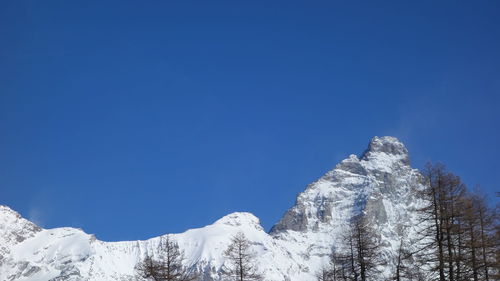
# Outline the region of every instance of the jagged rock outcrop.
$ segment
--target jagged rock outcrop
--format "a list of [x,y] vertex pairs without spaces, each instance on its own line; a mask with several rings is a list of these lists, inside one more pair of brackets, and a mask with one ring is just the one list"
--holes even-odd
[[410,167],[408,152],[402,143],[392,137],[374,137],[370,143],[367,150],[359,157],[351,155],[317,181],[309,185],[304,192],[297,197],[296,204],[286,212],[282,219],[273,227],[270,233],[276,236],[287,231],[298,231],[302,232],[317,231],[321,228],[335,228],[342,227],[339,223],[364,211],[376,221],[382,223],[387,221],[387,213],[386,208],[390,208],[389,204],[393,204],[401,200],[410,204],[414,197],[412,191],[420,186],[420,175],[418,171]]
[[21,215],[16,212],[5,206],[0,206],[0,265],[4,263],[5,258],[10,255],[12,247],[24,241],[29,238],[34,236],[38,232],[42,229],[33,223],[21,217]]

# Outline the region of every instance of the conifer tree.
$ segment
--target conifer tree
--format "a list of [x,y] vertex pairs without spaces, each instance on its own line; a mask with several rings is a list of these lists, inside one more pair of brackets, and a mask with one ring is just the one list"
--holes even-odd
[[189,271],[182,263],[184,256],[183,252],[179,248],[178,244],[167,235],[165,238],[161,236],[156,252],[156,259],[149,255],[146,256],[136,267],[136,272],[139,277],[146,280],[163,281],[190,281],[194,280],[198,277]]
[[231,280],[238,281],[257,281],[262,279],[262,275],[258,271],[257,267],[255,263],[256,255],[250,248],[250,242],[242,232],[240,232],[233,236],[230,244],[224,253],[226,260],[223,267],[222,273]]

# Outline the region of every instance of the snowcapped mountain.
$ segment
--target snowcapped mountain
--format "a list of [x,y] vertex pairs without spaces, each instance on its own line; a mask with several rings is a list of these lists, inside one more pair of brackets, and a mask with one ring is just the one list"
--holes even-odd
[[[332,250],[341,246],[341,238],[352,217],[364,212],[382,243],[382,253],[388,257],[395,256],[401,237],[412,237],[418,224],[416,209],[422,204],[415,191],[422,188],[420,172],[410,167],[408,152],[400,141],[392,137],[374,137],[365,152],[360,156],[352,155],[342,161],[333,169],[307,187],[305,191],[298,195],[296,202],[267,234],[255,216],[249,213],[236,213],[230,214],[207,226],[171,236],[185,253],[185,264],[201,273],[203,280],[220,280],[219,270],[224,263],[223,253],[234,234],[242,230],[251,242],[252,248],[257,254],[257,264],[267,281],[298,281],[315,280],[315,275],[326,262]],[[24,219],[14,211],[4,206],[0,206],[0,280],[89,280],[94,281],[107,280],[135,280],[134,267],[147,253],[152,255],[160,240],[160,236],[144,241],[108,242],[100,241],[78,229],[70,228],[43,229]],[[390,275],[394,265],[389,264],[382,268],[381,279]]]

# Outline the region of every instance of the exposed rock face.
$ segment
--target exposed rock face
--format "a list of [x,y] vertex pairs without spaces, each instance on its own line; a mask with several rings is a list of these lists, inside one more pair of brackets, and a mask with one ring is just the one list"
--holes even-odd
[[[353,154],[341,162],[298,195],[295,205],[289,209],[268,234],[264,231],[256,217],[249,213],[236,213],[230,214],[205,227],[171,235],[186,255],[185,265],[200,272],[204,280],[221,280],[220,270],[224,263],[223,253],[234,234],[243,231],[251,242],[252,249],[257,255],[257,263],[267,281],[299,281],[314,280],[316,272],[326,261],[332,249],[341,248],[341,238],[353,216],[363,213],[367,216],[383,245],[383,254],[388,257],[395,256],[402,233],[400,229],[406,229],[404,236],[413,237],[417,223],[417,209],[421,203],[414,190],[422,188],[420,173],[410,167],[408,152],[400,141],[392,137],[373,137],[366,151],[359,157]],[[1,248],[0,281],[9,280],[134,280],[134,265],[147,254],[154,256],[159,237],[144,241],[116,242],[102,242],[78,229],[62,228],[45,230],[23,219],[16,213],[6,207],[0,207],[0,220]],[[394,264],[388,264],[381,273],[380,280],[386,280]]]
[[[366,215],[384,245],[383,254],[389,257],[395,255],[402,228],[407,230],[405,234],[412,238],[416,231],[415,227],[418,223],[416,210],[422,203],[415,191],[422,188],[420,172],[410,167],[408,151],[400,141],[392,137],[374,137],[365,151],[359,158],[352,154],[318,180],[310,185],[297,197],[296,204],[286,212],[282,219],[272,228],[270,234],[277,239],[288,241],[294,241],[307,246],[300,254],[311,260],[318,259],[328,254],[332,249],[341,248],[343,234],[348,227],[351,219],[361,213]],[[393,265],[388,264],[380,278],[386,278]]]
[[29,238],[34,236],[38,232],[42,229],[33,223],[21,217],[21,215],[16,212],[5,206],[0,206],[0,266],[5,258],[5,257],[9,255],[12,247],[24,241]]
[[[408,152],[404,145],[395,138],[391,137],[373,137],[367,149],[359,159],[356,155],[351,155],[317,181],[308,186],[306,190],[298,196],[295,206],[288,210],[283,217],[272,229],[270,233],[275,236],[287,231],[299,231],[303,232],[317,230],[320,223],[326,226],[339,227],[339,221],[352,217],[364,211],[376,221],[381,222],[387,222],[386,205],[395,200],[409,201],[413,198],[411,190],[420,186],[420,174],[409,166],[409,157]],[[332,222],[333,217],[337,219]]]
[[0,205],[0,238],[3,245],[9,245],[16,244],[22,242],[33,235],[38,232],[42,229],[33,223],[23,218],[22,218],[20,214],[5,206]]
[[385,136],[387,137],[374,137],[371,141],[367,150],[363,154],[362,159],[368,160],[374,154],[381,153],[393,156],[400,157],[401,161],[406,165],[410,164],[408,152],[406,148],[397,138],[391,137]]

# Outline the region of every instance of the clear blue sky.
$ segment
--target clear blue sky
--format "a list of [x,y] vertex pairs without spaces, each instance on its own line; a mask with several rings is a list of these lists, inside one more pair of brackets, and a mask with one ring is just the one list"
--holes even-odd
[[500,153],[500,2],[495,1],[397,1],[198,1],[0,1],[0,201],[45,227],[75,226],[104,240],[144,239],[160,234],[204,226],[233,211],[251,211],[260,218],[268,230],[294,202],[296,194],[346,156],[362,153],[372,136],[393,135],[400,138],[409,147],[414,167],[422,167],[427,160],[442,161],[469,185],[481,184],[488,194],[499,190]]

